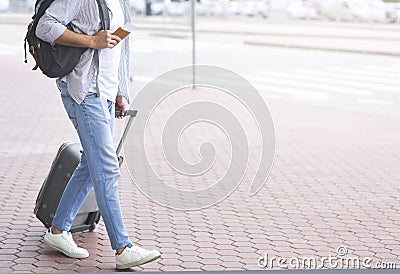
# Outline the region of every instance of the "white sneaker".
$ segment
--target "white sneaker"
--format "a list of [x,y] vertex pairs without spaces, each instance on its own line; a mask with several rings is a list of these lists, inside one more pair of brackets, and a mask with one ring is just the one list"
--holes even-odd
[[161,257],[161,255],[159,251],[155,250],[148,250],[138,247],[139,246],[130,245],[129,247],[128,245],[120,255],[116,255],[116,268],[119,269],[125,269],[143,264],[153,261]]
[[58,234],[53,234],[49,228],[44,237],[44,243],[49,246],[61,252],[67,256],[73,258],[79,258],[77,259],[85,258],[89,257],[89,253],[86,249],[80,248],[77,245],[74,241],[70,232],[63,231],[62,233]]

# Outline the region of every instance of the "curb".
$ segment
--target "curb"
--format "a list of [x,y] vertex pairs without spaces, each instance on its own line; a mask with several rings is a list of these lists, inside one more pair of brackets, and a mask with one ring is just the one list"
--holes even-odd
[[171,31],[167,31],[169,32],[158,32],[150,33],[151,36],[160,37],[176,39],[188,39],[192,36],[189,34],[183,33],[179,33]]
[[357,49],[335,47],[323,46],[311,46],[313,45],[306,46],[298,44],[283,43],[277,42],[269,42],[249,40],[244,40],[243,43],[248,45],[263,46],[281,47],[290,48],[302,49],[313,50],[332,51],[341,52],[355,53],[364,54],[378,55],[393,56],[391,57],[396,56],[396,57],[400,56],[400,52],[380,51],[379,50]]

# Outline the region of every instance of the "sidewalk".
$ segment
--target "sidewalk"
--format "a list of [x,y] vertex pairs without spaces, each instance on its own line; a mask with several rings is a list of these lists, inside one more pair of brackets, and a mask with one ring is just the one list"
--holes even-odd
[[[400,117],[347,111],[343,109],[312,106],[267,99],[275,123],[277,144],[275,163],[267,183],[256,196],[248,197],[248,179],[225,200],[217,205],[198,211],[178,211],[160,206],[144,196],[130,179],[124,166],[120,186],[121,203],[127,228],[134,242],[145,247],[159,249],[163,255],[161,260],[131,269],[137,271],[225,270],[260,270],[256,260],[267,252],[270,257],[291,258],[336,256],[338,246],[345,246],[350,257],[371,257],[374,268],[379,263],[393,263],[400,267],[400,172]],[[75,241],[90,251],[90,257],[82,260],[67,258],[43,244],[44,226],[34,217],[33,210],[36,196],[60,144],[65,141],[78,139],[65,114],[53,81],[30,71],[24,63],[11,57],[0,57],[0,63],[8,65],[2,71],[1,91],[3,98],[0,102],[0,123],[2,131],[0,138],[0,272],[75,272],[115,271],[114,257],[102,221],[94,232],[74,234]],[[199,146],[182,146],[182,154],[197,159]],[[159,146],[151,144],[150,156],[157,160]],[[256,155],[251,155],[249,170],[256,169]],[[229,161],[228,154],[218,154],[224,163]],[[117,138],[121,133],[122,125],[120,121],[117,125]],[[225,140],[215,138],[215,146],[223,144]],[[209,181],[217,181],[221,169]],[[175,183],[176,175],[169,174],[171,183]],[[252,146],[253,151],[259,151],[260,147]],[[154,130],[159,130],[160,125],[154,125]]]

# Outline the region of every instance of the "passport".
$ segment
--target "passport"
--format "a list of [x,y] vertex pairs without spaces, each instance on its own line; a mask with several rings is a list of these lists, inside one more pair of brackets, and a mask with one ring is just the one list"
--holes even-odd
[[133,25],[129,23],[128,23],[123,26],[125,27],[120,27],[115,31],[111,34],[118,36],[119,38],[123,39],[131,33],[133,29]]

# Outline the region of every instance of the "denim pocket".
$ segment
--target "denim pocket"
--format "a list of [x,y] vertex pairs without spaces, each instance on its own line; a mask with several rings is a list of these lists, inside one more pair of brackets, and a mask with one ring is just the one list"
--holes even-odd
[[96,93],[90,92],[88,92],[84,99],[84,101],[88,99],[97,98],[98,97]]

